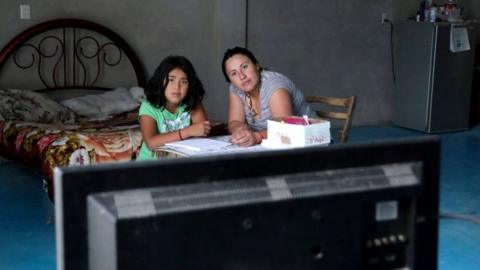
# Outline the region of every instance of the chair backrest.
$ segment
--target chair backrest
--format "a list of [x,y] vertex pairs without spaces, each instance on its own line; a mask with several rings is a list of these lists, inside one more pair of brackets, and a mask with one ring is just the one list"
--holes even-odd
[[[339,131],[339,141],[343,143],[347,142],[350,128],[352,123],[353,113],[355,106],[356,96],[352,96],[345,98],[334,97],[316,96],[307,96],[306,101],[311,104],[312,108],[316,113],[319,118],[327,120],[333,120],[335,119],[343,122],[343,126]],[[313,104],[319,104],[318,108]]]

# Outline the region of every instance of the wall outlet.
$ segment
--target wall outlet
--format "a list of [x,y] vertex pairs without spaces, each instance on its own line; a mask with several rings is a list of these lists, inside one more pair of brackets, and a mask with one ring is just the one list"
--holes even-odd
[[386,22],[387,18],[387,13],[382,13],[381,16],[381,24],[384,24]]
[[29,19],[31,18],[30,9],[30,5],[20,5],[20,19]]

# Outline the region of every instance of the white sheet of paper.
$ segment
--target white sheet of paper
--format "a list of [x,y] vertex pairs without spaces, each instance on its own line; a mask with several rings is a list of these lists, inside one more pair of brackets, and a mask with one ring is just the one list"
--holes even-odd
[[470,50],[469,39],[467,28],[461,25],[457,24],[451,24],[450,43],[450,50],[453,52],[458,52]]
[[[273,149],[268,149],[259,144],[249,147],[241,147],[237,145],[229,143],[230,136],[226,136],[219,136],[210,138],[206,138],[190,139],[178,142],[174,142],[165,144],[164,146],[158,147],[158,150],[167,151],[172,151],[175,153],[185,156],[193,157],[196,156],[205,156],[216,155],[233,154],[255,152],[267,151]],[[196,140],[192,142],[189,140]]]
[[226,147],[231,145],[231,142],[217,140],[206,138],[192,138],[194,139],[189,139],[181,141],[172,142],[170,143],[166,143],[165,146],[181,147],[193,151],[207,151],[220,150],[226,148]]

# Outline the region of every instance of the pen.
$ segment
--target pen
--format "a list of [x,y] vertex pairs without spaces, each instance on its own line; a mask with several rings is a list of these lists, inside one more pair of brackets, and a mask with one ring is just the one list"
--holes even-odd
[[307,115],[303,115],[303,118],[307,126],[308,125],[310,124],[308,118],[308,116]]

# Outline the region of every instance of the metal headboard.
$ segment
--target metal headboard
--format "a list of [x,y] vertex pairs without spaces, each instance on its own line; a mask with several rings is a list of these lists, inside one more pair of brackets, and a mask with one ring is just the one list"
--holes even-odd
[[[49,90],[62,88],[105,89],[109,88],[97,85],[99,77],[105,68],[119,65],[125,55],[128,59],[134,71],[138,86],[144,87],[145,83],[145,74],[142,64],[134,51],[122,37],[106,27],[90,21],[79,19],[57,19],[38,24],[22,32],[9,42],[0,52],[0,70],[10,58],[19,69],[32,69],[37,73],[38,77],[45,88],[39,90]],[[30,53],[29,57],[25,57],[26,50]],[[23,56],[20,62],[20,54]],[[91,66],[95,67],[93,71]]]

